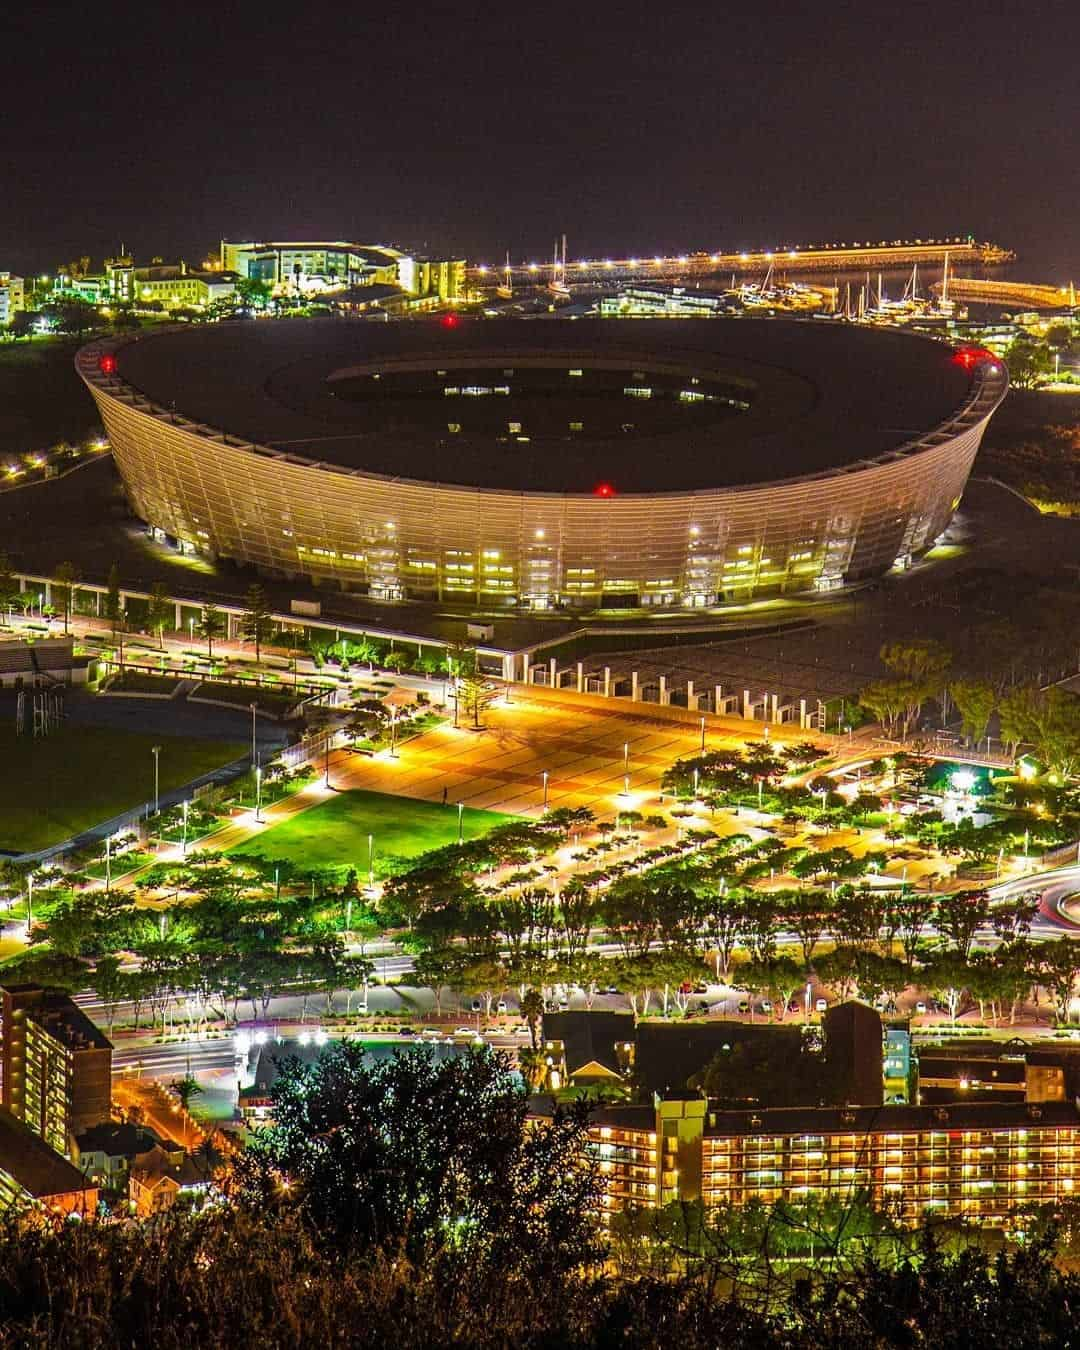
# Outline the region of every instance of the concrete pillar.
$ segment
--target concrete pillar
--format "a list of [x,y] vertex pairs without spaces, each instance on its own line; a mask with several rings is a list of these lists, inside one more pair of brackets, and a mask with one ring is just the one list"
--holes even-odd
[[723,707],[723,694],[722,685],[715,685],[714,696],[714,713],[719,714]]
[[46,580],[43,584],[44,603],[50,605],[53,603],[52,598],[52,583]]
[[635,670],[631,675],[631,698],[633,702],[640,701],[639,677]]
[[743,718],[749,720],[752,715],[752,708],[750,692],[749,690],[744,689],[743,694]]
[[528,653],[523,654],[523,681],[526,685],[530,683],[530,659]]
[[549,687],[553,688],[557,687],[557,658],[551,657],[549,664]]
[[514,667],[515,661],[513,653],[506,653],[503,658],[503,679],[508,682],[513,682],[515,674]]
[[579,693],[584,692],[584,684],[583,663],[578,661],[576,668],[576,686]]
[[175,602],[174,609],[174,631],[180,631],[182,622],[182,607],[179,602]]
[[806,698],[800,698],[799,703],[799,721],[801,729],[806,729],[808,725],[808,719],[806,702]]
[[779,721],[778,707],[779,701],[779,696],[775,693],[771,695],[771,715],[770,720],[774,723]]
[[698,696],[694,691],[693,681],[687,681],[687,706],[689,711],[697,711],[698,707]]
[[[95,615],[100,618],[102,610],[102,594],[99,590],[94,592],[95,604]],[[122,611],[125,607],[125,603],[122,591],[120,594],[120,607]]]
[[603,692],[605,698],[610,697],[611,693],[611,672],[610,667],[604,667]]
[[660,674],[659,679],[659,702],[661,706],[667,706],[670,702],[670,696],[666,686],[666,676]]

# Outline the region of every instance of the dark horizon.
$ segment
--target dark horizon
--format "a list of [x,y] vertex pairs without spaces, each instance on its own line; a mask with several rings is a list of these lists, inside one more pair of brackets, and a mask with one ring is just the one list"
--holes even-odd
[[703,17],[698,6],[605,5],[563,20],[539,5],[486,15],[436,7],[421,15],[351,12],[319,0],[299,11],[242,3],[188,8],[182,25],[169,12],[107,0],[87,30],[73,35],[56,17],[29,9],[6,15],[7,51],[39,54],[40,59],[9,61],[6,77],[7,162],[0,208],[0,268],[46,271],[86,252],[96,264],[125,244],[143,262],[155,255],[197,263],[225,238],[348,238],[497,262],[505,253],[546,258],[556,234],[568,233],[571,257],[972,233],[1015,249],[1039,280],[1043,268],[1080,266],[1080,188],[1071,138],[1077,103],[1067,54],[1080,46],[1080,9],[1048,0],[996,17],[984,7],[867,2],[854,10],[773,6],[766,16],[744,3]]

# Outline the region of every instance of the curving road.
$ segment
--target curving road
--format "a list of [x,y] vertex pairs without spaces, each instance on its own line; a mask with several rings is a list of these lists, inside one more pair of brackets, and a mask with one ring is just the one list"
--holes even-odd
[[1039,911],[1032,922],[1031,937],[1051,939],[1062,936],[1080,936],[1080,917],[1074,918],[1068,911],[1069,902],[1080,899],[1080,864],[1035,874],[990,887],[991,902],[1010,900],[1023,893],[1037,890],[1041,892]]

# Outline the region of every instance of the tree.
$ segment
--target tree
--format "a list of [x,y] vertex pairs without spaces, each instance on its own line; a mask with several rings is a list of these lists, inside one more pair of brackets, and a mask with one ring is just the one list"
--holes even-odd
[[1034,341],[1026,335],[1018,335],[1004,352],[1004,360],[1009,372],[1010,383],[1020,390],[1034,389],[1053,369],[1053,357],[1047,345]]
[[224,634],[226,625],[225,617],[211,601],[203,607],[200,618],[196,626],[196,630],[200,636],[207,641],[208,651],[208,660],[212,660],[212,651],[213,641]]
[[529,1030],[531,1048],[535,1053],[539,1048],[539,1032],[544,1009],[544,1000],[542,994],[534,988],[529,987],[520,1001],[521,1014],[526,1020]]
[[998,701],[992,684],[982,680],[954,681],[950,686],[950,693],[962,717],[962,732],[971,744],[976,745],[985,737],[989,721]]
[[989,894],[984,890],[969,890],[938,896],[936,908],[936,927],[950,942],[958,955],[965,959],[969,956],[976,933],[989,919]]
[[256,663],[260,658],[262,644],[270,638],[275,628],[268,599],[264,588],[258,584],[253,584],[246,593],[241,623],[241,631],[244,639],[254,644]]
[[238,1199],[258,1211],[271,1207],[299,1212],[319,1239],[339,1249],[361,1252],[374,1246],[414,1261],[450,1253],[471,1266],[490,1263],[492,1269],[548,1277],[556,1273],[570,1274],[600,1256],[593,1216],[600,1207],[599,1176],[585,1153],[588,1108],[556,1109],[549,1120],[525,1126],[529,1099],[506,1059],[485,1048],[439,1062],[429,1049],[416,1049],[373,1064],[362,1047],[345,1042],[328,1049],[312,1066],[286,1060],[271,1091],[275,1124],[265,1128],[235,1165]]
[[456,688],[456,697],[467,714],[472,716],[474,729],[480,729],[482,714],[496,697],[496,691],[479,671],[474,670],[459,678]]
[[189,1114],[192,1101],[197,1096],[202,1095],[203,1089],[199,1081],[189,1073],[182,1078],[171,1082],[169,1086],[176,1096],[183,1111]]
[[0,549],[0,607],[10,618],[10,612],[20,593],[19,584],[14,574],[8,554]]
[[170,622],[175,620],[175,608],[173,602],[169,600],[164,583],[154,582],[151,587],[147,610],[147,629],[158,637],[159,648],[163,648],[163,635]]
[[73,607],[75,583],[79,576],[78,570],[73,563],[68,561],[58,564],[52,584],[52,596],[54,605],[63,619],[65,635],[69,630],[69,622]]
[[271,289],[268,283],[260,278],[250,278],[240,277],[235,284],[235,292],[241,304],[245,307],[255,309],[265,309],[269,303],[271,296]]
[[[118,565],[114,562],[109,570],[104,606],[104,612],[110,623],[113,640],[116,641],[118,633],[122,631],[124,624],[124,613],[120,591],[120,575]],[[122,665],[123,655],[121,646],[120,660]]]

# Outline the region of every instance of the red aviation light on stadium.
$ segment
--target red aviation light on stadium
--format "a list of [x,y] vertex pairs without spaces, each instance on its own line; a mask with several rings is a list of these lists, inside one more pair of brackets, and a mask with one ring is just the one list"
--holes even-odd
[[970,371],[979,365],[989,362],[996,362],[997,358],[991,351],[979,346],[966,345],[955,349],[952,358],[953,362]]
[[117,364],[115,356],[111,354],[104,354],[99,361],[99,369],[102,374],[109,375],[115,374],[117,368]]
[[445,329],[453,329],[459,326],[459,320],[457,315],[452,313],[447,313],[441,317],[439,321],[441,326]]
[[600,482],[593,488],[593,495],[603,498],[613,498],[616,494],[615,489],[611,483],[607,482]]

